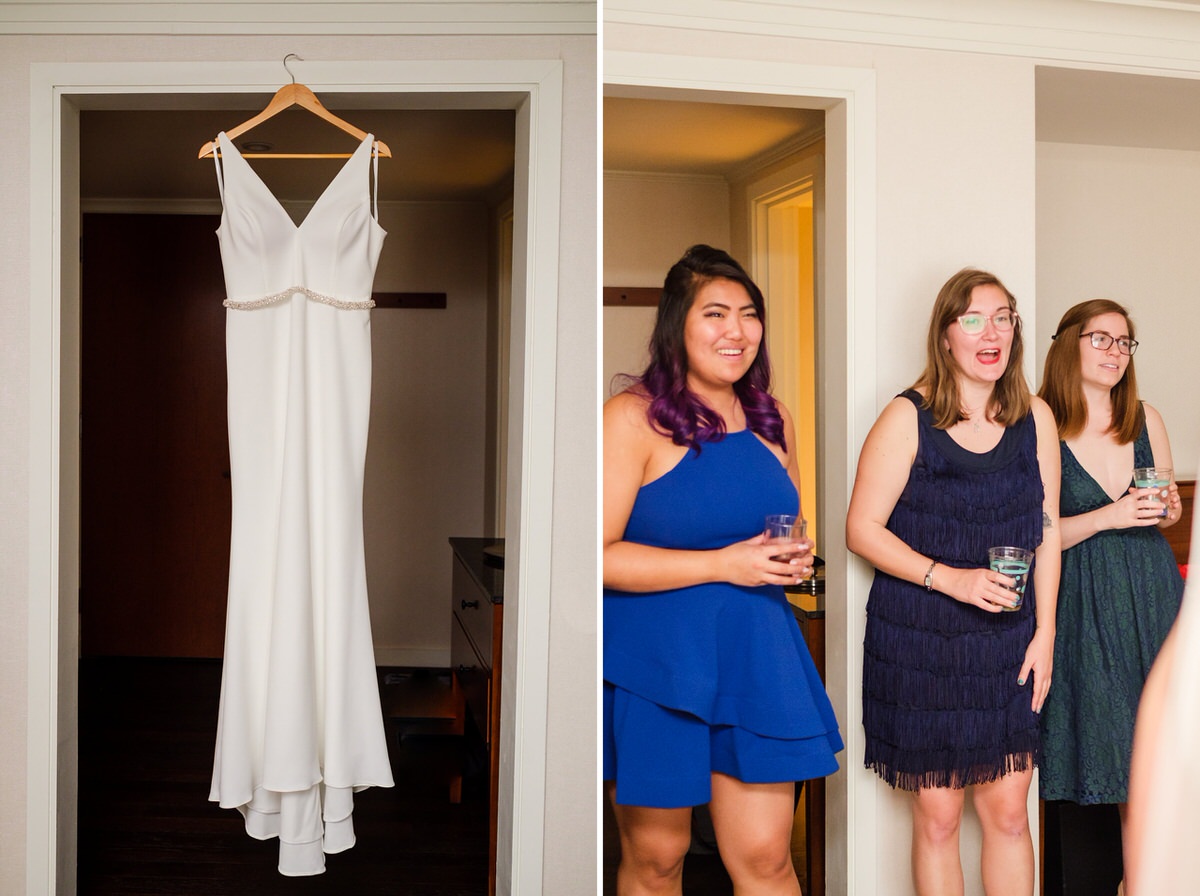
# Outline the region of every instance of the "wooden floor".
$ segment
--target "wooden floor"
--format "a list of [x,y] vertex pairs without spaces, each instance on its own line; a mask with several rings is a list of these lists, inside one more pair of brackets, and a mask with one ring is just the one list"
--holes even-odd
[[324,875],[287,879],[276,872],[278,841],[256,841],[246,834],[239,812],[221,809],[208,801],[220,682],[220,661],[104,658],[80,661],[80,728],[78,893],[82,896],[188,896],[272,896],[405,894],[409,896],[477,896],[486,892],[488,819],[487,781],[480,775],[466,777],[461,804],[449,803],[445,746],[408,739],[400,750],[395,725],[389,722],[389,749],[397,786],[390,789],[373,788],[355,795],[356,846],[343,854],[328,856]]

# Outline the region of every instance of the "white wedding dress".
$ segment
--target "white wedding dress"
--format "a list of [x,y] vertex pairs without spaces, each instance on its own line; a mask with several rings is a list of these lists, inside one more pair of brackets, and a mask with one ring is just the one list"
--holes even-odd
[[247,833],[259,839],[279,837],[279,872],[291,876],[323,873],[325,856],[354,846],[353,793],[366,787],[393,785],[381,715],[366,590],[362,512],[371,379],[370,317],[372,281],[385,234],[372,207],[370,186],[373,137],[367,136],[298,226],[223,132],[218,135],[217,175],[223,206],[219,237],[227,294],[228,413],[233,507],[228,603],[221,701],[210,799],[244,814]]

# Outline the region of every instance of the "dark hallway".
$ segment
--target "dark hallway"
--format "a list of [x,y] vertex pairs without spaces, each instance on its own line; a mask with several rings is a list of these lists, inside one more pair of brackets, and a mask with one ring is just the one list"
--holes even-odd
[[[397,721],[386,719],[396,788],[366,790],[355,796],[356,846],[347,852],[327,857],[327,872],[316,877],[286,878],[276,872],[278,841],[255,841],[245,833],[241,815],[208,802],[221,670],[220,660],[87,658],[80,664],[80,729],[78,893],[82,896],[134,896],[138,894],[223,896],[321,894],[409,894],[413,896],[476,896],[487,891],[488,807],[486,773],[465,777],[461,804],[449,802],[449,766],[460,759],[456,743],[406,737],[401,749]],[[389,702],[388,685],[382,685],[385,707]]]

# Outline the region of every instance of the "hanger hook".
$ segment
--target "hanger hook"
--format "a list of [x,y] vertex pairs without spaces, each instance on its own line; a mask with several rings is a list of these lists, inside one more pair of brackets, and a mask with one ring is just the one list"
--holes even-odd
[[292,82],[294,85],[296,82],[296,78],[294,73],[293,73],[288,65],[288,60],[294,58],[299,61],[304,61],[298,54],[290,53],[283,58],[283,65],[288,74],[291,76]]

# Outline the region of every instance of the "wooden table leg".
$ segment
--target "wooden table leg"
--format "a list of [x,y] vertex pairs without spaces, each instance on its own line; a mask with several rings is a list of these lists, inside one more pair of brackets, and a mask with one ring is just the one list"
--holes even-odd
[[[824,777],[806,781],[806,881],[805,896],[825,896],[825,807],[826,783]],[[824,612],[807,614],[804,629],[805,639],[815,665],[824,683],[825,677],[825,625]]]

